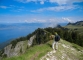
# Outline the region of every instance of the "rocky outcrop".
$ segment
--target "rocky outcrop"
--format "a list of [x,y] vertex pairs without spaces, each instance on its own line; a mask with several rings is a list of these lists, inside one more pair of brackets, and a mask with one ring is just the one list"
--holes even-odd
[[28,46],[31,46],[33,42],[34,38],[35,40],[36,35],[33,35],[28,41]]
[[16,48],[12,48],[12,44],[9,45],[4,48],[4,54],[6,54],[8,58],[9,57],[16,56],[20,55],[20,54],[25,52],[27,48],[27,43],[26,42],[28,41],[21,41],[17,43],[15,47]]
[[12,48],[12,44],[9,45],[4,48],[4,53],[2,53],[7,55],[7,57],[17,56],[25,52],[28,46],[31,46],[35,37],[35,35],[33,35],[30,39],[25,41],[21,41],[16,44],[15,48]]

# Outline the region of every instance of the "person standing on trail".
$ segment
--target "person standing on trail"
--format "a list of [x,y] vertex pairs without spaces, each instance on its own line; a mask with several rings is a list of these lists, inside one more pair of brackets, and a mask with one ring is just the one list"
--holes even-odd
[[[55,32],[55,35],[53,40],[54,40],[53,44],[52,45],[53,50],[57,50],[58,48],[58,41],[60,40],[60,36]],[[55,47],[56,45],[56,49]]]

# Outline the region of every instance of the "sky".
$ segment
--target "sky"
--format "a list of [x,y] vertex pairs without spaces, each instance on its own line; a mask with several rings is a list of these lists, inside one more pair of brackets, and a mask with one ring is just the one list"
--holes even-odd
[[26,23],[24,22],[29,23],[46,23],[50,24],[49,23],[53,24],[62,23],[72,22],[81,21],[83,20],[83,0],[0,0],[0,23]]

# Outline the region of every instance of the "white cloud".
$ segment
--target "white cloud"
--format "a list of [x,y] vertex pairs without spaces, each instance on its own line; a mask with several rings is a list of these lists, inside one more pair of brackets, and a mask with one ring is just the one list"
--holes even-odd
[[50,11],[60,11],[71,10],[79,8],[78,6],[74,5],[67,6],[63,5],[65,6],[58,6],[50,7],[42,8],[35,10],[30,11],[33,12],[37,12]]
[[40,4],[44,4],[44,1],[41,1]]
[[59,11],[68,10],[74,9],[76,7],[72,5],[70,6],[59,6],[53,7],[49,7],[47,10]]
[[0,6],[0,8],[1,8],[5,9],[9,7],[5,6]]
[[4,9],[8,9],[9,8],[10,10],[14,10],[13,9],[21,11],[24,7],[22,5],[21,7],[13,5],[6,6],[2,5],[1,7],[0,5],[0,8]]
[[55,26],[59,23],[62,23],[75,22],[79,20],[77,19],[82,20],[83,18],[81,17],[80,17],[76,19],[76,17],[47,17],[41,18],[44,16],[39,17],[38,15],[37,17],[33,17],[29,19],[28,20],[28,16],[24,21],[23,19],[23,22],[30,23],[44,23],[46,25],[51,26]]
[[83,0],[15,0],[23,3],[36,2],[40,2],[40,4],[44,4],[44,2],[56,3],[60,5],[67,4],[72,4],[76,2],[83,2]]
[[16,12],[21,12],[26,11],[22,8],[18,8],[16,9],[12,9],[9,11]]
[[24,22],[29,23],[46,23],[46,20],[42,19],[34,18],[32,19],[28,20],[30,19],[24,20]]
[[57,2],[58,6],[46,7],[34,10],[30,11],[32,12],[36,12],[49,11],[58,11],[71,10],[79,8],[79,7],[73,4],[73,3],[78,2],[76,3],[81,2],[83,2],[83,0],[16,0],[16,1],[24,3],[34,2],[35,3],[45,4],[45,2],[48,2],[56,4]]
[[46,26],[47,28],[47,26],[52,27],[56,26],[58,23],[62,23],[75,22],[79,20],[83,20],[83,18],[81,17],[61,17],[51,16],[51,14],[49,18],[49,16],[35,15],[29,15],[31,14],[27,15],[14,15],[16,16],[8,15],[0,15],[0,23],[4,22],[17,23],[25,23],[23,22],[30,23],[43,23],[45,27]]
[[66,4],[68,0],[49,0],[49,2],[54,3],[56,3],[60,5],[65,4]]
[[55,18],[57,17],[53,18],[55,17],[52,18],[49,17],[45,18],[34,18],[29,20],[29,19],[24,20],[24,22],[29,23],[43,23],[44,27],[53,27],[57,25],[58,23],[63,22],[65,22],[60,18]]
[[47,0],[15,0],[23,3],[35,2],[34,3],[40,2],[40,4],[45,4],[43,3]]
[[66,17],[62,17],[62,21],[63,20],[66,22],[71,22],[71,23],[76,21],[71,19],[70,19]]
[[49,2],[54,3],[56,3],[60,5],[67,4],[72,4],[76,2],[83,2],[83,0],[49,0]]

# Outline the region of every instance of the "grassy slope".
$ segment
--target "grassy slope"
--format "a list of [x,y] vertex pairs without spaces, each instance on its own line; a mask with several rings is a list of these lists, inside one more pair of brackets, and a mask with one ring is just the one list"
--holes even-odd
[[75,44],[67,42],[68,41],[61,40],[59,44],[59,48],[56,53],[55,55],[58,59],[59,60],[69,60],[67,59],[74,60],[83,60],[83,47],[81,47]]
[[[62,40],[59,42],[59,48],[54,55],[55,56],[56,56],[58,60],[62,60],[61,56],[62,57],[64,55],[67,55],[65,56],[64,56],[64,60],[68,60],[66,59],[69,58],[73,60],[76,60],[74,59],[79,60],[83,60],[83,48],[77,45],[69,43],[69,42]],[[52,40],[50,41],[45,44],[37,45],[28,49],[26,52],[27,53],[22,54],[22,55],[9,58],[5,58],[2,60],[41,60],[39,59],[47,53],[47,52],[52,51],[51,45],[53,41]],[[66,54],[63,54],[64,53]]]
[[72,29],[72,30],[77,29],[76,31],[78,31],[82,33],[83,33],[83,26],[76,26],[72,25],[68,25],[66,26],[65,27],[65,28]]
[[37,45],[28,49],[26,52],[26,53],[16,57],[17,56],[9,58],[5,58],[2,60],[32,60],[36,59],[37,60],[38,59],[39,60],[40,57],[44,55],[46,54],[44,53],[48,53],[47,52],[52,50],[51,47],[50,48],[48,43],[45,44]]

